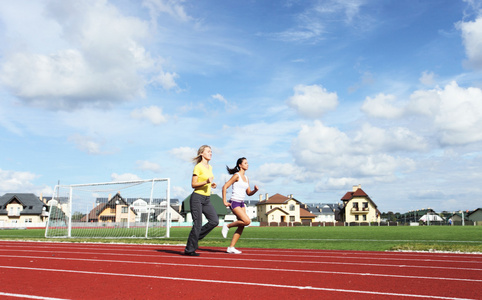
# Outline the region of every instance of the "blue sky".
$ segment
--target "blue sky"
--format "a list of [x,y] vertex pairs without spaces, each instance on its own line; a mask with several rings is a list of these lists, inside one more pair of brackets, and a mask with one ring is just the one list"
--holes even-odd
[[382,212],[399,212],[430,207],[437,211],[481,208],[482,180],[482,17],[482,1],[380,1],[358,0],[328,1],[222,1],[130,0],[38,1],[0,1],[0,192],[31,192],[48,196],[57,182],[73,184],[152,178],[171,178],[172,197],[182,199],[190,195],[191,159],[202,144],[212,145],[212,163],[220,195],[222,184],[229,179],[225,166],[233,167],[238,157],[247,157],[250,165],[248,175],[252,185],[258,184],[261,194],[291,194],[302,202],[336,202],[355,185],[360,184]]

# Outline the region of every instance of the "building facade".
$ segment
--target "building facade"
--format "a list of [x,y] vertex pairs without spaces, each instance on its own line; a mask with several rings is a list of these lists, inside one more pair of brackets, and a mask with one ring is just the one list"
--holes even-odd
[[8,193],[0,197],[0,226],[3,227],[15,226],[16,227],[25,225],[25,227],[34,224],[38,224],[45,223],[48,217],[47,205],[39,199],[40,198],[31,193]]
[[361,185],[357,186],[353,186],[353,190],[351,192],[347,192],[341,199],[343,203],[343,221],[349,223],[380,222],[380,213],[377,208],[377,206],[367,194],[361,189]]
[[300,202],[292,197],[294,195],[289,195],[288,197],[278,194],[276,194],[270,197],[266,194],[265,199],[261,199],[263,195],[260,195],[260,200],[257,205],[257,221],[260,222],[268,222],[266,223],[277,222],[285,223],[292,222],[301,222],[300,213]]

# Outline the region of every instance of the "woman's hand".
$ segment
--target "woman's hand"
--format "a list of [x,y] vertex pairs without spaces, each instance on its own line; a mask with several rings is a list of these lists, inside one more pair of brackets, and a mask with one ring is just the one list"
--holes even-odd
[[231,203],[224,201],[224,204],[227,208],[231,206]]

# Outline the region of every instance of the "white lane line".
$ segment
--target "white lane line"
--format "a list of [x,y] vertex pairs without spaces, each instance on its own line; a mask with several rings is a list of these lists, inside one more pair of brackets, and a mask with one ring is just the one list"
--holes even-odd
[[[399,258],[389,258],[379,257],[375,258],[360,256],[317,256],[303,255],[303,258],[333,258],[340,259],[340,257],[359,260],[385,260],[404,261],[427,262],[450,263],[467,263],[473,266],[478,264],[482,264],[482,261],[479,262],[475,261],[448,260],[428,259]],[[29,252],[29,253],[33,251],[37,252],[52,253],[72,253],[81,254],[83,253],[93,255],[91,254],[104,255],[123,255],[121,256],[130,255],[135,255],[144,256],[143,254],[130,254],[114,253],[92,252],[70,251],[46,250],[44,251],[36,249],[29,250],[21,249],[16,250],[16,252]],[[269,257],[300,257],[300,255],[272,254],[269,254]],[[482,269],[472,268],[468,268],[454,267],[454,269],[473,270],[482,270]],[[260,254],[256,254],[248,253],[244,252],[243,256],[256,256]],[[306,263],[331,263],[329,262],[318,262],[313,260]],[[10,252],[9,250],[5,249],[0,249],[0,252]],[[434,268],[448,268],[445,266],[437,266]],[[400,264],[393,264],[395,265],[388,264],[388,266],[400,266]],[[226,253],[221,252],[218,254],[226,255]],[[300,263],[307,262],[305,261],[295,261]],[[427,268],[431,268],[433,266],[426,266]],[[153,255],[145,255],[145,256],[149,256],[154,257]],[[149,252],[156,251],[154,250],[149,250]],[[78,251],[78,248],[74,249]],[[333,263],[339,263],[338,261]],[[347,264],[352,264],[348,262]]]
[[[308,254],[312,253],[311,257],[334,257],[338,258],[341,256],[345,258],[366,259],[373,259],[365,256],[374,256],[378,259],[382,259],[388,260],[392,259],[397,260],[413,260],[418,261],[422,260],[436,262],[445,262],[468,263],[472,264],[477,263],[482,263],[482,261],[473,260],[482,257],[481,253],[427,253],[429,252],[418,253],[398,251],[388,252],[357,251],[351,250],[341,251],[329,251],[318,249],[267,249],[249,248],[249,254],[254,255],[257,253],[263,253],[268,252],[270,256],[285,255],[280,253],[293,253],[294,257],[302,253],[304,257]],[[57,248],[70,249],[75,244],[75,249],[100,250],[133,251],[137,251],[142,252],[155,250],[161,248],[185,247],[185,245],[164,245],[140,244],[136,245],[128,244],[106,244],[102,243],[92,244],[79,244],[66,242],[52,242],[48,243],[44,242],[35,242],[49,245],[47,246],[41,246],[35,245],[35,249],[42,248],[52,249],[52,246],[60,246]],[[453,260],[447,260],[428,258],[422,258],[428,256],[435,256],[439,258],[447,257],[452,259],[461,258],[469,259],[469,261]],[[6,247],[21,248],[25,246],[9,246]],[[13,244],[23,242],[22,240],[10,243]],[[334,256],[324,255],[326,254],[335,254]],[[413,256],[418,258],[404,258]],[[0,241],[0,245],[5,243]],[[358,254],[357,256],[347,256]],[[379,256],[386,256],[382,258]],[[83,245],[83,247],[78,246]]]
[[[329,262],[310,260],[312,261],[298,260],[287,260],[265,259],[256,259],[256,261],[265,262],[276,262],[291,263],[302,264],[337,265],[360,266],[390,267],[401,268],[411,268],[434,269],[441,269],[446,270],[448,266],[422,265],[391,264],[362,263],[344,262],[337,261],[335,262]],[[155,257],[157,258],[166,256],[159,255],[130,254],[120,253],[110,253],[88,252],[64,251],[43,251],[33,249],[35,250],[15,250],[18,252],[27,252],[31,253],[32,251],[46,253],[61,254],[61,253],[72,254],[101,255],[118,256]],[[203,259],[218,260],[243,261],[253,261],[253,259],[245,258],[235,258],[231,255],[224,254],[223,257],[205,257],[207,256],[196,257],[195,259],[199,260]],[[450,266],[451,270],[480,271],[482,271],[482,268],[476,268],[456,267]],[[245,256],[245,253],[240,256]]]
[[11,293],[0,292],[0,296],[11,297],[24,298],[33,299],[52,300],[66,300],[68,299],[61,298],[57,298],[47,297],[32,295],[21,294]]
[[[479,261],[474,259],[482,258],[482,255],[478,254],[471,254],[467,257],[460,257],[465,254],[441,255],[436,255],[437,259],[431,258],[426,258],[422,256],[403,252],[392,253],[388,254],[384,252],[378,253],[359,251],[361,252],[328,252],[318,253],[321,254],[332,253],[337,255],[316,255],[317,253],[312,250],[302,249],[299,251],[294,251],[282,249],[256,249],[250,248],[249,253],[245,252],[244,255],[260,255],[257,253],[268,253],[270,257],[279,256],[298,256],[302,253],[303,257],[322,258],[344,258],[368,260],[372,259],[383,260],[394,260],[417,261],[437,262],[448,263],[467,263],[472,265],[477,264],[482,264],[482,260]],[[168,246],[158,245],[150,248],[142,247],[135,249],[123,247],[100,247],[100,245],[95,245],[95,247],[74,247],[76,251],[80,249],[87,250],[99,250],[108,251],[106,250],[148,252],[161,248],[170,248],[175,246]],[[35,247],[35,250],[42,248],[52,249],[52,247],[46,246],[41,246],[39,247]],[[63,250],[74,248],[71,245],[66,247],[57,247]],[[16,247],[11,246],[9,247],[25,249],[24,245]],[[450,260],[438,259],[438,258],[447,257],[452,259]],[[9,251],[4,246],[0,251]],[[418,258],[405,258],[408,256],[414,256]],[[218,250],[223,254],[224,254],[223,250]],[[293,253],[292,255],[282,253]],[[468,260],[459,260],[462,258],[467,259]]]
[[463,300],[476,300],[476,299],[452,297],[448,297],[431,295],[410,294],[394,293],[380,292],[359,290],[341,289],[306,286],[289,285],[269,284],[265,283],[243,282],[235,281],[217,280],[193,278],[186,278],[162,276],[130,274],[121,273],[99,272],[82,271],[74,270],[52,269],[25,267],[16,267],[0,266],[0,268],[28,270],[36,271],[59,272],[79,274],[86,274],[99,276],[102,275],[109,276],[132,277],[143,278],[160,279],[178,281],[182,281],[212,283],[251,286],[282,288],[306,290],[324,291],[333,292],[366,294],[377,295],[421,298],[428,299],[440,299]]
[[[275,271],[279,272],[302,273],[329,274],[336,275],[363,276],[383,277],[394,278],[417,279],[452,281],[482,282],[482,280],[466,278],[454,278],[426,276],[399,275],[397,274],[385,274],[361,272],[360,273],[339,271],[304,270],[302,269],[289,269],[269,268],[249,267],[243,266],[242,270],[264,271],[271,272]],[[155,262],[141,261],[111,260],[88,258],[90,259],[76,258],[50,257],[32,256],[2,255],[0,257],[22,258],[31,259],[61,260],[72,261],[76,261],[118,263],[136,264],[155,265],[175,266],[182,267],[218,268],[223,269],[231,269],[238,270],[240,266],[216,265],[193,264],[189,263],[184,264],[180,263],[173,263]]]

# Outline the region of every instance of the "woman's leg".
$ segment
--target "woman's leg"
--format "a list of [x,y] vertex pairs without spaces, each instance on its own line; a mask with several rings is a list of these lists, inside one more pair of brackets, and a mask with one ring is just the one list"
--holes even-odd
[[188,239],[185,249],[185,253],[192,253],[196,251],[198,247],[198,242],[202,224],[202,200],[203,196],[196,193],[192,193],[190,200],[190,205],[191,213],[193,221],[193,225],[190,233]]
[[243,231],[245,226],[248,226],[251,222],[246,212],[246,207],[237,207],[233,209],[233,213],[237,216],[238,220],[229,224],[228,225],[229,228],[234,227],[238,227],[232,238],[232,239],[231,243],[229,247],[234,247],[237,242],[239,239]]
[[202,206],[202,212],[208,221],[201,229],[200,231],[199,240],[203,239],[205,236],[215,228],[216,228],[219,223],[219,219],[216,211],[214,207],[210,201],[210,197],[205,197],[207,198],[203,199]]

